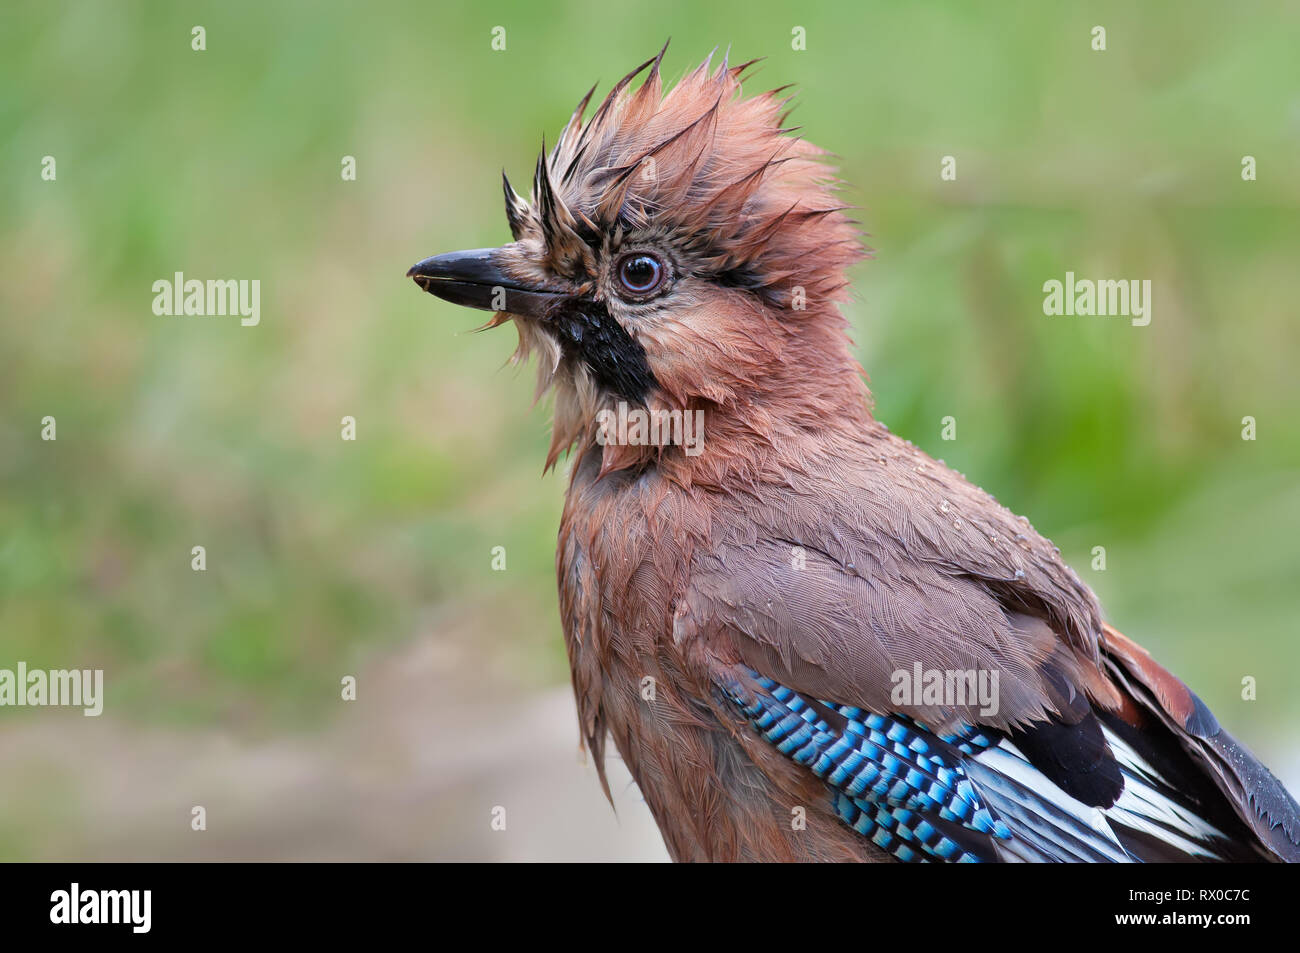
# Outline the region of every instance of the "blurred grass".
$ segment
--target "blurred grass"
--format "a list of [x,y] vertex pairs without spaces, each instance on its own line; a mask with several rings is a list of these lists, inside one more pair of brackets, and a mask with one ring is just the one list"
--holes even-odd
[[[738,59],[767,56],[750,90],[797,82],[802,133],[837,154],[876,255],[855,272],[854,334],[884,421],[1030,517],[1102,595],[1112,620],[1187,678],[1227,724],[1264,751],[1280,752],[1300,713],[1298,632],[1300,259],[1300,9],[1280,2],[1233,11],[1216,3],[928,5],[746,3],[743,16],[697,4],[444,7],[404,1],[336,9],[315,4],[6,4],[0,43],[0,503],[0,665],[105,667],[108,711],[154,725],[235,725],[261,732],[314,724],[337,697],[338,677],[414,636],[433,637],[447,611],[478,620],[482,639],[507,648],[521,684],[542,686],[567,679],[554,596],[553,549],[563,478],[542,477],[547,414],[531,409],[532,372],[501,371],[514,332],[468,335],[475,317],[420,294],[401,275],[426,254],[505,241],[498,168],[526,183],[542,133],[552,137],[592,81],[609,84],[673,36],[665,70],[675,76],[721,44]],[[1120,319],[1043,317],[1041,283],[1070,270],[1082,276],[1152,279],[1156,310],[1147,329]],[[241,329],[236,318],[153,316],[151,283],[170,274],[261,279],[262,325]],[[939,182],[940,156],[958,156],[958,181]],[[1240,181],[1241,155],[1258,157],[1259,182]],[[1240,678],[1260,678],[1259,701],[1240,702]],[[1092,24],[1107,26],[1108,52],[1089,50]],[[357,156],[358,181],[340,181],[341,156]],[[941,417],[958,417],[958,441],[939,440]],[[39,440],[42,416],[58,418],[58,442]],[[341,416],[357,417],[358,441],[339,440]],[[190,571],[190,548],[207,547],[208,572]],[[505,545],[509,571],[490,572],[490,550]],[[1256,443],[1238,437],[1245,414],[1260,421]],[[1089,570],[1092,546],[1107,547],[1107,572]],[[207,51],[190,50],[192,25],[207,28]],[[57,182],[40,180],[43,155],[57,158]],[[507,51],[491,51],[490,29],[507,27]],[[807,28],[807,51],[789,48],[793,25]]]

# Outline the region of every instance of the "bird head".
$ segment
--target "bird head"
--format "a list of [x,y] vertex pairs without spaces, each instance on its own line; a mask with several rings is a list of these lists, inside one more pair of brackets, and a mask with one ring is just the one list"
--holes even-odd
[[[528,200],[517,194],[503,174],[506,214],[514,241],[501,247],[440,254],[417,263],[407,273],[423,290],[451,302],[495,312],[488,327],[514,320],[520,334],[519,359],[535,353],[540,359],[539,395],[552,386],[556,392],[555,430],[548,466],[567,448],[591,440],[597,412],[621,403],[651,409],[706,410],[713,424],[736,427],[743,418],[797,426],[790,415],[816,420],[830,400],[864,404],[860,369],[852,360],[837,303],[847,294],[846,267],[863,256],[858,231],[837,195],[838,184],[821,151],[786,128],[782,89],[744,99],[740,79],[751,63],[712,67],[708,59],[665,94],[659,77],[663,50],[617,83],[588,120],[583,118],[595,87],[580,103],[549,153],[542,147]],[[605,468],[630,462],[636,451],[607,449]],[[779,405],[798,399],[803,408]]]

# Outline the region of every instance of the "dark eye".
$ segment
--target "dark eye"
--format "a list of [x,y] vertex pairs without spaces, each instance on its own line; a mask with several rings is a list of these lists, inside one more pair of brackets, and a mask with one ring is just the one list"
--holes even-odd
[[637,296],[645,296],[657,290],[663,282],[666,270],[659,260],[651,255],[642,252],[628,255],[619,262],[617,269],[619,282],[625,290]]

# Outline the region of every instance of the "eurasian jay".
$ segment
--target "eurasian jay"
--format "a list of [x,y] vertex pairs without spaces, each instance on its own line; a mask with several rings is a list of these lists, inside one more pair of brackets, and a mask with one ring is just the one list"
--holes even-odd
[[[568,450],[573,460],[556,552],[559,600],[582,736],[609,794],[602,760],[612,736],[676,860],[1098,861],[1300,859],[1300,808],[1273,775],[1223,729],[1199,698],[1140,647],[1105,623],[1096,597],[1029,522],[877,422],[838,307],[847,292],[846,268],[865,255],[821,151],[785,130],[781,90],[743,99],[740,67],[700,65],[665,96],[660,77],[661,53],[618,82],[587,122],[588,92],[550,152],[540,155],[529,201],[503,183],[512,244],[427,258],[408,271],[420,288],[448,301],[495,312],[490,326],[514,319],[521,357],[539,356],[541,390],[554,390],[554,427],[547,468]],[[704,424],[693,448],[679,437],[692,419]]]

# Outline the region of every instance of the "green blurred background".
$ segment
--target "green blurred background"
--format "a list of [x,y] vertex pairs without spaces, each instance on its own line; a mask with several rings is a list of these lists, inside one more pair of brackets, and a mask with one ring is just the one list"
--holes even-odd
[[[420,293],[402,274],[419,257],[507,240],[498,172],[527,183],[543,132],[552,139],[592,81],[608,85],[672,37],[664,72],[675,78],[718,46],[765,60],[746,90],[797,83],[801,134],[837,154],[876,257],[857,268],[849,314],[882,420],[1031,518],[1101,596],[1110,619],[1174,669],[1295,789],[1299,784],[1300,393],[1294,363],[1300,351],[1300,10],[1295,3],[1183,3],[746,3],[731,10],[692,3],[481,4],[470,10],[430,3],[6,3],[0,20],[0,667],[104,668],[106,713],[0,708],[0,858],[623,858],[664,856],[635,791],[618,783],[619,819],[602,805],[591,766],[579,763],[554,587],[553,551],[564,475],[542,476],[548,409],[531,407],[533,372],[504,369],[514,331],[470,335],[476,316]],[[1041,284],[1070,270],[1082,277],[1150,278],[1155,317],[1144,329],[1117,318],[1043,316]],[[189,277],[261,279],[261,326],[243,329],[236,318],[154,316],[152,282],[178,271]],[[344,674],[358,675],[358,701],[339,700]],[[958,181],[939,181],[941,156],[957,157]],[[513,812],[505,833],[488,829],[496,805]],[[208,808],[208,831],[190,831],[194,804]],[[206,546],[208,571],[191,571],[191,546]],[[1259,181],[1241,180],[1242,155],[1256,156]],[[357,418],[357,442],[339,439],[343,415]],[[39,439],[43,416],[57,417],[57,442]],[[957,441],[939,439],[944,416],[958,418]],[[490,570],[492,546],[506,547],[507,571]],[[1258,700],[1241,700],[1242,677],[1258,678]],[[342,156],[356,156],[357,181],[341,180]],[[1107,51],[1091,50],[1092,26],[1107,28]],[[1244,415],[1258,420],[1258,440],[1240,439]],[[41,180],[43,156],[56,157],[57,181]],[[1106,547],[1107,571],[1091,570],[1093,546]],[[192,26],[206,28],[206,51],[191,50]],[[492,50],[493,27],[505,26],[506,50]],[[792,50],[793,27],[806,28],[806,50]]]

